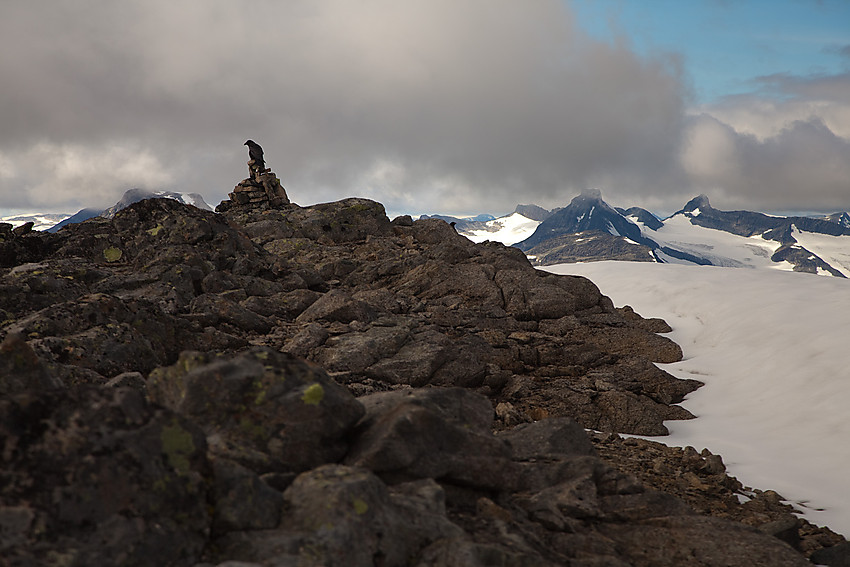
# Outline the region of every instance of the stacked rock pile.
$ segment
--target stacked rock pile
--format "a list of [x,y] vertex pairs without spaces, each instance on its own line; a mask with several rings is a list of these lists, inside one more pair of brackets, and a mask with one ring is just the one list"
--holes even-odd
[[278,208],[291,203],[284,188],[275,174],[270,168],[261,168],[257,162],[253,159],[248,162],[250,176],[237,184],[233,192],[229,193],[229,200],[223,202],[216,208],[216,212],[223,212],[234,207],[247,206],[255,207],[266,203],[271,208]]

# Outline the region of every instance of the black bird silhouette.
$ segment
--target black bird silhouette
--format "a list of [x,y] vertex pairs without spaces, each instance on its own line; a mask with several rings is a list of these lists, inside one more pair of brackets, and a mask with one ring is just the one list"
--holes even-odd
[[255,161],[255,163],[261,172],[265,170],[265,165],[263,155],[263,150],[260,145],[253,141],[249,139],[243,144],[248,146],[249,150],[249,158]]

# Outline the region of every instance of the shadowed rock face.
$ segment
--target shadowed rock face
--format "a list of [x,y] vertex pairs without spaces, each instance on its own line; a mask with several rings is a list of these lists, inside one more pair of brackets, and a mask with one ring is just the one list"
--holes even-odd
[[[472,244],[439,219],[388,221],[380,204],[361,198],[301,208],[288,203],[225,206],[221,215],[165,200],[142,201],[118,212],[113,219],[93,219],[52,234],[11,235],[0,241],[0,444],[0,556],[13,564],[79,565],[100,564],[178,565],[240,561],[264,565],[493,565],[679,565],[682,557],[698,557],[698,565],[805,565],[802,555],[775,537],[734,522],[699,517],[674,494],[693,494],[694,487],[621,473],[637,461],[635,448],[610,435],[594,448],[583,429],[651,435],[667,433],[662,421],[693,417],[675,404],[701,384],[675,379],[652,364],[681,359],[679,346],[654,333],[670,330],[662,321],[643,319],[628,308],[617,309],[588,279],[537,272],[519,250],[492,243]],[[712,499],[732,500],[740,484],[726,476],[718,459],[703,458],[679,476],[713,488]],[[793,544],[806,553],[841,541],[839,536],[799,523]],[[786,520],[789,512],[772,500],[757,511],[739,513],[751,526]],[[680,456],[661,452],[657,469],[675,471]],[[654,549],[661,540],[674,542],[663,558]],[[727,540],[735,552],[711,547]],[[691,499],[690,507],[718,511]]]
[[0,435],[4,440],[2,506],[0,510],[2,556],[10,564],[37,565],[63,564],[78,565],[132,564],[145,565],[179,565],[199,556],[206,544],[210,523],[207,500],[212,474],[207,460],[205,436],[197,426],[176,413],[149,405],[140,393],[131,389],[91,388],[26,392],[0,399]]

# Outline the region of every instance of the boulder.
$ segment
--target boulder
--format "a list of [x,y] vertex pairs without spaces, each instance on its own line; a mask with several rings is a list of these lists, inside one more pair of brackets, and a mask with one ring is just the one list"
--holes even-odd
[[465,537],[463,530],[447,519],[442,488],[432,481],[402,484],[390,489],[375,475],[365,469],[336,465],[324,465],[298,476],[284,494],[287,511],[278,529],[250,532],[234,532],[221,539],[219,555],[224,558],[278,565],[320,565],[330,567],[356,565],[405,565],[418,556],[421,550],[432,542],[447,538]]
[[752,528],[715,518],[686,515],[644,520],[638,525],[608,524],[600,526],[600,532],[613,539],[635,567],[678,567],[682,565],[701,567],[727,566],[732,567],[747,567],[758,565],[777,567],[803,567],[811,564],[802,556],[793,552],[788,544]]
[[510,466],[510,449],[507,443],[496,438],[491,432],[494,409],[486,398],[461,388],[402,390],[376,393],[359,398],[367,412],[358,427],[360,432],[345,459],[345,464],[367,468],[384,478],[396,482],[427,478],[433,478],[485,488],[504,488],[510,477],[505,470]]
[[63,382],[50,372],[38,357],[35,352],[19,333],[11,332],[0,344],[0,395],[15,394],[29,390],[42,391],[65,387]]
[[303,323],[319,320],[331,322],[335,321],[346,323],[353,321],[368,322],[373,320],[378,316],[376,311],[370,304],[352,298],[350,294],[342,290],[331,290],[319,298],[308,307],[296,318],[296,322]]
[[812,562],[819,565],[827,565],[831,567],[850,567],[850,543],[844,542],[837,545],[821,549],[814,552],[811,557]]
[[332,242],[337,243],[364,240],[368,237],[389,236],[393,235],[393,229],[382,205],[369,199],[357,198],[349,198],[329,203],[323,203],[290,211],[288,218],[296,227],[295,236],[328,243]]
[[214,325],[220,321],[234,326],[243,331],[265,334],[269,332],[274,325],[269,319],[250,310],[222,295],[210,294],[202,294],[191,301],[190,308],[192,313],[208,317],[207,322]]
[[280,521],[284,503],[281,493],[267,485],[257,474],[233,461],[219,457],[212,460],[215,481],[213,492],[215,507],[212,528],[217,532],[268,529],[276,528]]
[[583,427],[569,417],[561,417],[541,420],[533,423],[521,424],[511,429],[506,430],[496,433],[497,437],[509,443],[514,459],[527,461],[532,459],[557,458],[563,458],[577,456],[590,456],[595,455],[595,450]]
[[148,378],[148,392],[152,400],[190,418],[201,426],[210,439],[211,451],[218,456],[228,458],[258,473],[291,471],[300,472],[325,463],[339,461],[348,450],[347,432],[364,413],[363,407],[347,390],[330,379],[322,369],[291,356],[263,348],[255,348],[238,355],[224,356],[185,352],[174,366],[156,369]]
[[4,563],[19,565],[70,565],[130,564],[143,566],[184,565],[199,561],[212,522],[206,504],[211,477],[202,430],[172,411],[147,404],[139,392],[126,388],[85,388],[24,393],[0,399],[0,435],[6,446],[1,456],[3,475],[3,495],[0,510],[0,552]]
[[388,327],[374,326],[360,332],[352,332],[332,337],[325,341],[320,351],[314,356],[314,360],[331,372],[350,372],[361,373],[378,361],[385,358],[394,356],[411,337],[409,329],[405,327],[393,326]]

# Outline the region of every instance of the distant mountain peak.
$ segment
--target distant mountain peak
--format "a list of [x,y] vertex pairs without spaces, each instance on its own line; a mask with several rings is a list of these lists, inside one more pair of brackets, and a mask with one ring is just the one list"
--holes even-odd
[[136,202],[151,198],[165,198],[170,199],[205,210],[213,210],[204,200],[203,196],[197,193],[183,193],[168,191],[153,191],[137,188],[126,190],[119,202],[107,209],[85,208],[47,229],[48,232],[55,232],[68,225],[78,223],[99,216],[106,218],[112,218],[120,210],[127,207]]
[[580,195],[580,197],[584,197],[590,199],[602,200],[602,194],[600,190],[595,188],[589,188],[583,190]]
[[845,228],[850,228],[850,214],[847,212],[838,212],[827,216],[823,218],[828,221],[839,225]]
[[702,194],[690,200],[680,212],[691,213],[697,210],[708,210],[712,208],[710,204],[709,199],[705,194]]
[[596,189],[588,189],[572,199],[568,206],[557,211],[541,223],[530,237],[515,245],[521,249],[527,251],[541,242],[558,235],[569,234],[575,234],[590,231],[605,233],[618,237],[624,237],[640,243],[643,239],[639,227],[613,208],[602,199],[601,192]]
[[100,217],[111,218],[119,211],[138,201],[151,198],[166,198],[176,200],[184,204],[188,204],[206,210],[212,210],[212,208],[206,203],[201,195],[196,193],[182,193],[170,191],[152,191],[138,188],[134,188],[126,191],[118,203],[100,213]]
[[513,212],[522,215],[527,218],[541,222],[552,216],[553,212],[534,204],[518,204]]

